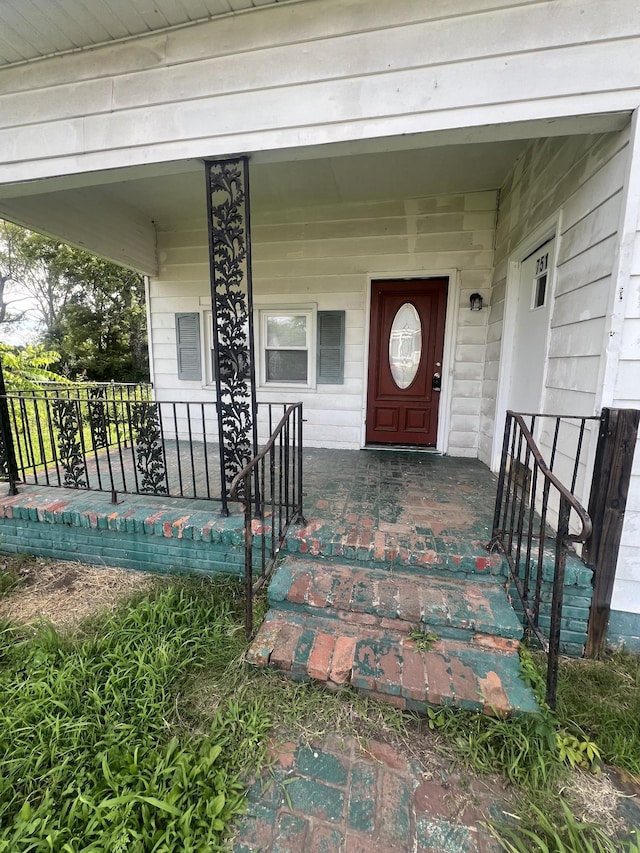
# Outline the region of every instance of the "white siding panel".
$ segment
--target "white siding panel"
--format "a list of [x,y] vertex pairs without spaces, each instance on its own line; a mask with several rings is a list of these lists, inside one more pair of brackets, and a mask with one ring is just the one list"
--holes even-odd
[[150,162],[266,149],[486,124],[631,109],[637,106],[640,15],[634,0],[582,0],[486,3],[476,0],[438,7],[415,0],[318,1],[278,6],[99,48],[5,69],[0,75],[0,182]]
[[[623,326],[621,349],[620,354],[622,359],[640,361],[640,318],[632,317],[627,317]],[[640,386],[640,376],[638,376],[637,384]]]
[[555,299],[552,307],[549,355],[544,402],[544,411],[588,415],[594,414],[606,325],[612,302],[612,280],[619,239],[618,234],[623,196],[622,190],[629,158],[629,129],[617,133],[569,138],[541,139],[532,142],[516,164],[501,190],[496,239],[496,256],[487,339],[490,343],[485,364],[482,436],[480,442],[480,457],[489,464],[493,440],[494,417],[504,415],[495,412],[496,372],[499,356],[497,345],[502,339],[507,263],[515,249],[553,216],[561,215],[561,231],[558,242],[558,263],[555,280]]
[[552,328],[550,336],[549,357],[554,358],[592,356],[600,356],[605,328],[604,318],[599,317],[591,320],[577,320],[573,323],[567,323],[558,329]]

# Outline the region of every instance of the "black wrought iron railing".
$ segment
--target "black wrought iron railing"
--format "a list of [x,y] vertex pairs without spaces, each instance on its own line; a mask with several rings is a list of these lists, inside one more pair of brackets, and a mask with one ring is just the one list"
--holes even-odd
[[579,417],[516,413],[508,410],[506,420],[492,534],[488,549],[498,549],[507,560],[511,582],[521,603],[526,636],[535,637],[547,656],[546,701],[551,707],[555,705],[561,634],[563,598],[567,552],[588,539],[592,526],[589,515],[574,494],[579,481],[586,475],[586,434],[592,422],[599,422],[599,417]]
[[[245,545],[245,587],[246,603],[245,624],[247,636],[251,637],[253,633],[254,596],[270,578],[289,530],[294,523],[304,523],[303,506],[303,439],[302,435],[303,415],[302,403],[292,404],[265,404],[270,437],[262,449],[234,479],[230,492],[231,500],[243,500],[245,509],[244,541]],[[274,428],[274,421],[280,411],[282,415]]]
[[35,390],[7,392],[0,396],[0,418],[3,434],[9,441],[0,443],[0,456],[9,456],[2,450],[5,444],[13,456],[13,465],[3,465],[12,492],[21,483],[111,492],[114,502],[120,492],[218,500],[221,495],[218,459],[218,435],[215,403],[153,401],[149,385],[83,384],[79,386],[42,387]]

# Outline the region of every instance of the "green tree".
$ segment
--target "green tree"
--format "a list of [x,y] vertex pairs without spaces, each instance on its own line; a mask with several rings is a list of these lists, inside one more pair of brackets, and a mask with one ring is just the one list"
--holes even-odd
[[20,255],[19,243],[21,230],[7,222],[0,221],[0,328],[5,327],[9,324],[19,323],[24,317],[25,312],[24,307],[16,311],[16,306],[21,305],[20,293],[14,292],[24,274],[24,267]]
[[146,340],[146,315],[144,305],[144,284],[142,276],[68,245],[4,222],[4,231],[0,233],[0,271],[3,253],[10,242],[13,261],[12,280],[21,293],[28,293],[31,317],[36,320],[40,331],[39,342],[60,354],[60,366],[70,376],[82,376],[93,380],[142,381],[148,379],[148,360]]
[[0,355],[5,383],[7,390],[23,390],[39,388],[42,381],[61,381],[62,377],[50,368],[55,364],[61,359],[58,353],[46,350],[42,345],[19,347],[15,347],[5,344],[0,344]]

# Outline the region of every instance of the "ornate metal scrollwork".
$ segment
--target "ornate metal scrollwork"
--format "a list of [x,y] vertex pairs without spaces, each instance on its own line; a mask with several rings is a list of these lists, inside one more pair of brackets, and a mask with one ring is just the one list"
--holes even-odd
[[9,494],[14,495],[18,493],[16,484],[17,476],[17,469],[15,449],[9,412],[9,408],[3,370],[2,362],[0,358],[0,480],[9,480]]
[[248,161],[241,158],[206,163],[207,173],[213,331],[222,490],[223,512],[227,513],[227,490],[236,475],[249,461],[256,449],[255,414],[256,410],[253,354],[252,300],[248,187]]
[[104,399],[105,395],[104,388],[100,386],[96,386],[88,388],[88,414],[94,449],[100,449],[108,447],[107,413]]
[[142,401],[131,406],[131,427],[135,443],[136,467],[141,476],[139,487],[141,493],[160,495],[169,493],[166,465],[158,408],[156,403]]
[[58,439],[58,449],[59,461],[64,471],[63,486],[78,489],[88,488],[85,456],[82,442],[82,418],[78,401],[73,399],[57,398],[52,403],[52,410],[53,420]]

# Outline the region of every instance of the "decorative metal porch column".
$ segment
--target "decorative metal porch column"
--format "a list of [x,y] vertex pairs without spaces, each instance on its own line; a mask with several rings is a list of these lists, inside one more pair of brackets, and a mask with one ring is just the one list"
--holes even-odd
[[220,453],[222,515],[228,515],[228,489],[234,478],[257,452],[257,437],[251,257],[248,157],[243,157],[205,162],[207,190],[210,272],[213,330],[214,367],[216,383],[216,400]]

